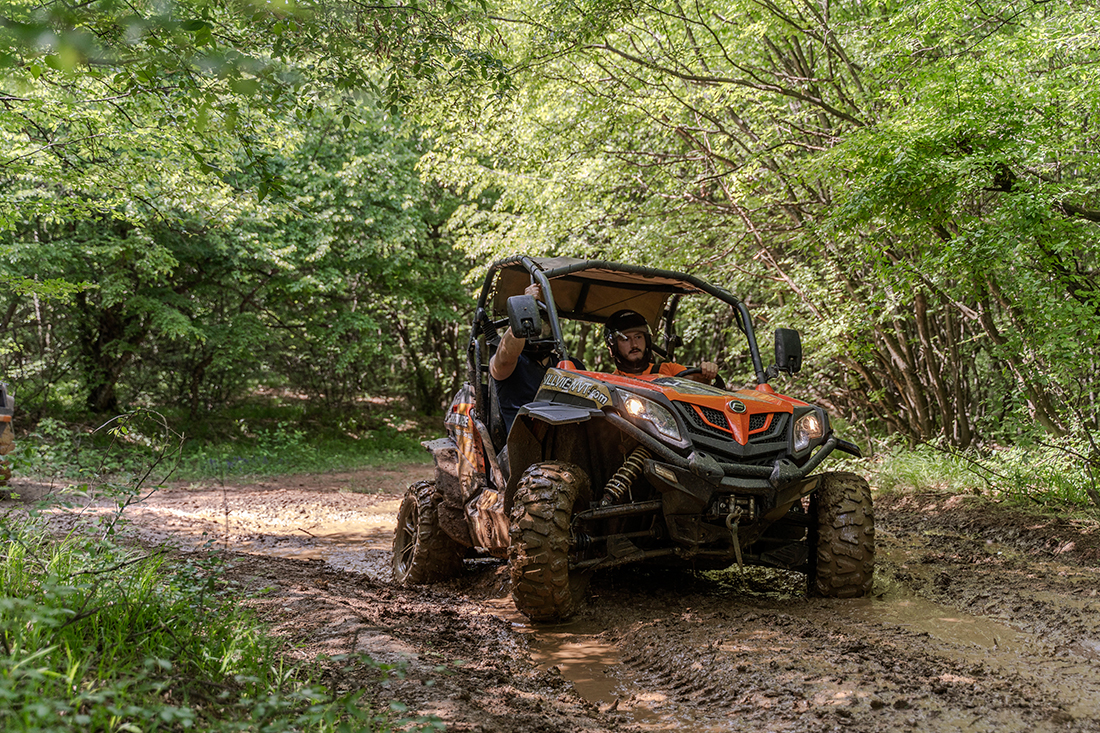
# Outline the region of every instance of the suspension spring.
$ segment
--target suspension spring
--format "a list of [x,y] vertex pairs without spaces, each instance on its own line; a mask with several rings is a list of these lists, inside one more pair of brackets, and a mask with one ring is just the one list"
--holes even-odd
[[607,506],[619,500],[630,488],[642,469],[645,460],[651,457],[650,453],[644,446],[639,445],[632,452],[608,482],[604,489],[605,496],[601,504]]

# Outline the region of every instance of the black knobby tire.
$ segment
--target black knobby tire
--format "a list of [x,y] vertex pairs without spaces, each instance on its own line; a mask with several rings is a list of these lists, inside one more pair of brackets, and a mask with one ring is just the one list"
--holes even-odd
[[562,462],[545,462],[530,467],[520,479],[511,514],[509,559],[513,599],[518,610],[535,622],[563,621],[573,614],[581,593],[582,583],[571,583],[569,568],[570,538],[570,524],[576,499],[587,490],[588,478],[583,470],[571,464]]
[[465,548],[444,532],[438,521],[434,482],[423,481],[415,484],[407,490],[399,510],[393,545],[392,569],[394,581],[402,585],[423,584],[444,580],[455,576],[461,571]]
[[855,474],[838,472],[824,475],[821,487],[811,497],[811,512],[817,519],[810,536],[815,544],[809,570],[809,590],[814,595],[836,598],[850,598],[867,596],[872,592],[875,560],[875,534],[872,498],[867,481]]

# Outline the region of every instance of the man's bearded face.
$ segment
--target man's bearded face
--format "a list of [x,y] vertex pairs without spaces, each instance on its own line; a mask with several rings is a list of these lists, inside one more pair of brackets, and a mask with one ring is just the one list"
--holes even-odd
[[620,358],[629,363],[634,364],[644,361],[646,349],[646,329],[637,329],[629,329],[618,334],[616,338],[616,348]]

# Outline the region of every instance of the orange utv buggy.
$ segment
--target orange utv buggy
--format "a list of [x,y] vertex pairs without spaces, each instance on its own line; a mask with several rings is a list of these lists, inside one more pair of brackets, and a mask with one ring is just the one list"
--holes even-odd
[[8,385],[0,382],[0,487],[6,486],[11,476],[11,469],[6,460],[2,458],[12,451],[14,447],[14,436],[12,424],[12,419],[14,412],[14,397],[8,393]]
[[[806,573],[811,593],[834,597],[859,597],[871,591],[874,565],[874,527],[871,495],[866,481],[853,473],[815,472],[836,449],[859,457],[858,447],[835,436],[823,408],[776,392],[767,382],[782,372],[798,372],[802,357],[799,333],[783,328],[775,332],[775,364],[764,367],[747,307],[728,291],[688,274],[602,261],[516,256],[490,265],[475,310],[468,348],[468,379],[445,416],[446,437],[424,443],[435,459],[436,479],[411,486],[400,507],[393,549],[393,578],[402,584],[431,583],[459,574],[465,558],[479,554],[508,559],[516,608],[534,621],[559,621],[573,614],[593,571],[633,563],[673,564],[698,569],[723,569],[735,564],[777,567]],[[645,316],[654,334],[653,350],[671,360],[677,346],[676,315],[689,298],[708,298],[731,310],[740,343],[730,345],[731,354],[742,354],[755,382],[747,388],[729,390],[663,374],[629,377],[579,370],[572,364],[563,328],[575,322],[599,325],[624,308]],[[506,327],[548,341],[554,356],[539,388],[506,434],[487,365],[499,338]],[[537,305],[523,291],[532,282],[540,284],[548,330],[540,328]]]

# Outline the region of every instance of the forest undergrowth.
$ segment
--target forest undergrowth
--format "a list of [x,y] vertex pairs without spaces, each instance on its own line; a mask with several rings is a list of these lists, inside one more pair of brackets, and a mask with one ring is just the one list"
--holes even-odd
[[[359,441],[354,452],[347,442],[275,421],[272,428],[260,425],[242,439],[213,441],[193,446],[158,413],[140,412],[114,419],[96,429],[48,420],[18,438],[14,464],[16,476],[33,476],[54,483],[48,500],[32,504],[8,501],[0,506],[0,729],[7,731],[377,731],[438,729],[438,721],[410,716],[399,706],[378,710],[360,700],[360,693],[328,690],[320,681],[320,669],[290,661],[285,641],[268,633],[263,624],[239,603],[243,591],[226,580],[218,553],[177,554],[164,549],[129,546],[115,539],[126,520],[126,507],[171,478],[194,479],[240,473],[293,473],[414,459],[415,438],[395,428]],[[78,511],[82,498],[113,498],[117,510],[60,536],[49,528],[48,514],[58,510]],[[363,668],[380,679],[402,671],[361,656],[312,662]]]

